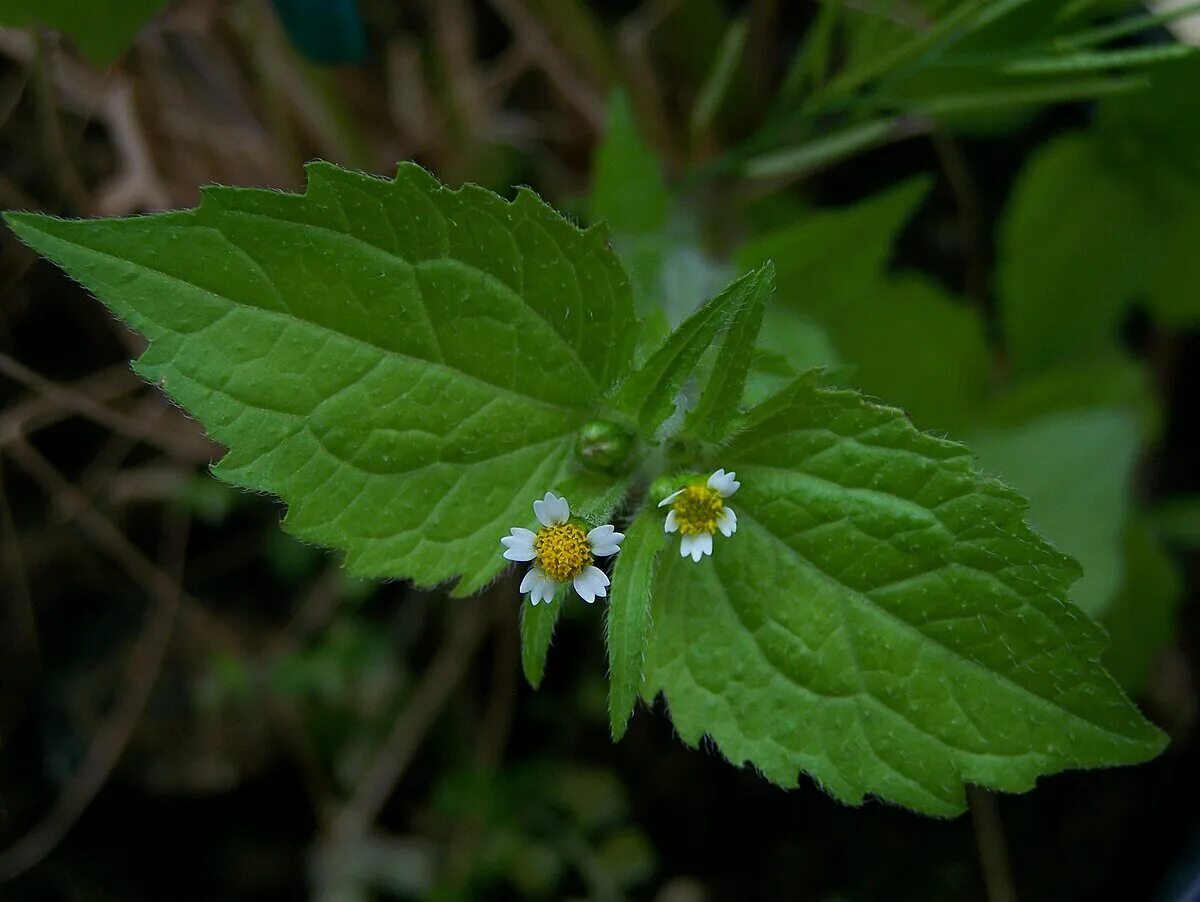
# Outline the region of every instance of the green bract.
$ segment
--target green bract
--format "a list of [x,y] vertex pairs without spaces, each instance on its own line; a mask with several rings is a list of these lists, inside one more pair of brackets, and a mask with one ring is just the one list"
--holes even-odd
[[[599,229],[580,231],[526,190],[510,202],[475,186],[451,191],[411,164],[389,182],[315,163],[304,196],[229,188],[208,189],[198,210],[123,220],[67,221],[22,213],[7,217],[16,233],[87,286],[151,342],[135,367],[195,415],[229,451],[214,472],[234,485],[276,493],[290,505],[284,527],[299,537],[340,549],[355,574],[435,585],[456,578],[455,593],[472,594],[493,580],[505,565],[498,540],[512,525],[535,526],[531,500],[556,490],[586,524],[615,522],[629,533],[613,568],[608,617],[612,730],[621,736],[636,698],[664,694],[680,734],[692,744],[708,733],[731,761],[749,763],[778,784],[793,785],[802,769],[847,803],[873,794],[927,813],[948,814],[962,809],[964,782],[1017,791],[1060,768],[1142,761],[1163,743],[1099,665],[1103,631],[1064,599],[1079,567],[1028,528],[1023,497],[978,472],[964,447],[919,433],[901,412],[803,375],[749,411],[742,396],[770,391],[770,363],[755,340],[774,289],[774,268],[766,261],[701,307],[634,366],[635,342],[651,333],[637,322],[627,278]],[[685,475],[718,469],[738,470],[738,530],[697,563],[683,559],[654,501]],[[522,664],[529,682],[539,684],[564,593],[552,604],[524,607]],[[889,199],[882,219],[897,223],[914,202],[915,187]],[[897,293],[895,303],[940,310],[942,301],[923,289]],[[789,267],[784,283],[802,289],[801,269]],[[966,403],[930,397],[931,408]]]

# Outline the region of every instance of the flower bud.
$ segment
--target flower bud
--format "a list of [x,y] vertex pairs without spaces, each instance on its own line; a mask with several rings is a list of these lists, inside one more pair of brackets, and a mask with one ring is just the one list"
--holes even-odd
[[634,445],[633,434],[619,425],[610,421],[597,420],[585,424],[579,432],[576,448],[579,457],[588,469],[608,471],[620,471],[628,462]]

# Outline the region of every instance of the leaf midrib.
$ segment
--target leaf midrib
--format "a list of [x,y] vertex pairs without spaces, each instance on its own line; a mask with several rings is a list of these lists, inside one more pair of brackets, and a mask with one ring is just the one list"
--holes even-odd
[[[589,380],[594,395],[600,388],[594,374],[579,355],[578,351],[543,314],[527,302],[521,294],[489,272],[446,254],[413,262],[390,252],[358,236],[319,224],[302,223],[252,211],[248,211],[221,205],[221,212],[227,216],[266,220],[272,223],[305,231],[313,230],[363,248],[371,255],[380,257],[385,260],[398,262],[416,271],[428,263],[446,263],[477,274],[498,292],[514,298],[542,322],[568,352]],[[422,291],[421,296],[421,308],[432,332],[436,337],[436,330]],[[563,257],[567,258],[557,240],[543,228],[548,240],[554,243]],[[228,238],[217,225],[207,226],[214,229],[228,242]],[[439,208],[438,213],[445,219],[445,215]],[[525,273],[522,268],[522,282]],[[575,273],[577,284],[579,276]]]
[[[568,407],[524,394],[514,389],[494,383],[446,364],[387,348],[370,341],[297,316],[250,305],[184,279],[143,264],[136,263],[111,253],[93,248],[42,230],[30,224],[28,219],[20,218],[21,225],[59,244],[74,248],[108,259],[169,282],[185,286],[230,306],[330,334],[372,351],[439,369],[456,377],[471,381],[490,390],[504,393],[525,402],[580,419],[589,412],[583,407]],[[186,338],[200,334],[184,332],[157,323],[161,330]],[[225,241],[229,241],[220,230],[210,226],[201,225],[192,227],[216,233]],[[153,317],[139,310],[139,315],[147,320],[155,322]]]

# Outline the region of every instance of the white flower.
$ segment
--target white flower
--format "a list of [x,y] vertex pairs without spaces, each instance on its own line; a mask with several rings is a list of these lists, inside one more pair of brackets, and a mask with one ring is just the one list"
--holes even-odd
[[598,597],[605,597],[610,581],[607,575],[593,564],[595,558],[615,555],[620,549],[620,542],[626,537],[610,525],[602,525],[585,533],[582,527],[570,521],[570,510],[566,499],[549,492],[533,504],[535,516],[542,525],[537,532],[515,526],[500,542],[507,548],[502,554],[508,561],[534,562],[520,584],[519,592],[528,594],[533,605],[552,600],[561,586],[569,582],[584,601],[591,603]]
[[672,505],[664,524],[665,533],[681,533],[680,554],[697,562],[705,555],[712,555],[713,533],[719,530],[726,537],[731,537],[737,528],[736,513],[725,504],[725,499],[733,495],[740,487],[735,473],[719,469],[710,476],[706,483],[692,483],[673,493],[659,503],[659,507]]

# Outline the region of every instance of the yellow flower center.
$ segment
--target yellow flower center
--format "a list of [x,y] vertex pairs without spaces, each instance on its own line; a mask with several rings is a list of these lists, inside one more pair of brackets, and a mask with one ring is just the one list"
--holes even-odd
[[548,576],[559,582],[568,582],[585,570],[594,560],[586,535],[580,527],[572,523],[540,528],[536,536],[534,546],[538,565]]
[[704,484],[686,486],[673,504],[679,531],[683,535],[713,534],[716,530],[718,517],[724,508],[723,499],[718,492]]

